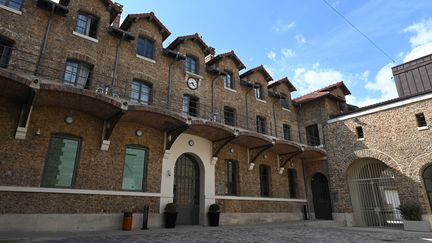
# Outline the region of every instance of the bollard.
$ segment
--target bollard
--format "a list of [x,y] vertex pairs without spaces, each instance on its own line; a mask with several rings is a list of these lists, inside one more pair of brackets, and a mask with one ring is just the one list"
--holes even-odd
[[132,212],[125,212],[124,214],[123,221],[123,225],[122,229],[125,231],[131,231],[132,229],[132,222],[133,216]]
[[307,210],[307,206],[305,204],[303,207],[303,216],[304,220],[308,220]]
[[148,230],[148,220],[149,206],[147,205],[145,205],[143,211],[143,221],[142,230]]

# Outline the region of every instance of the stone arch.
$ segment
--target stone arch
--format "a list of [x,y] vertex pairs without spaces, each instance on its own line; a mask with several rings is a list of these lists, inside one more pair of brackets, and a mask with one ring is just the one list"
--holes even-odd
[[428,152],[430,153],[425,153],[418,156],[410,162],[409,166],[408,167],[408,176],[415,180],[415,179],[422,180],[422,176],[423,172],[428,166],[432,164],[432,152]]
[[86,54],[85,54],[78,52],[68,52],[67,58],[72,59],[78,60],[81,61],[94,65],[96,65],[97,62],[95,58]]
[[384,163],[390,167],[399,171],[402,172],[402,170],[398,162],[393,158],[389,155],[378,150],[372,149],[366,149],[362,150],[358,150],[351,154],[347,156],[343,159],[344,171],[346,172],[347,170],[354,161],[365,158],[370,158],[378,160]]

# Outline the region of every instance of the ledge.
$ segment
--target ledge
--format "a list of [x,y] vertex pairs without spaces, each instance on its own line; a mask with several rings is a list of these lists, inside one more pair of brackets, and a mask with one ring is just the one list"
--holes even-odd
[[281,109],[287,112],[291,112],[291,110],[286,108],[283,108]]
[[224,86],[224,89],[231,92],[237,93],[237,90],[230,88]]
[[429,127],[427,126],[422,126],[424,127],[419,127],[417,128],[419,132],[420,131],[429,130]]
[[256,98],[256,100],[263,103],[267,103],[267,101],[260,99]]
[[22,15],[22,11],[11,8],[4,5],[0,5],[0,9],[3,9],[18,15]]
[[151,59],[144,56],[142,56],[138,54],[136,54],[137,59],[138,58],[149,62],[154,64],[157,62],[153,59]]
[[231,196],[225,196],[217,195],[213,198],[223,200],[234,200],[253,201],[265,201],[284,202],[301,202],[305,203],[308,201],[305,199],[300,199],[282,198],[278,198],[260,197],[249,197]]
[[93,42],[96,43],[100,42],[98,41],[100,40],[84,35],[79,33],[75,31],[73,31],[73,35],[80,37]]
[[71,194],[94,195],[99,195],[120,196],[124,196],[145,197],[160,197],[164,196],[160,193],[137,192],[127,191],[111,191],[97,190],[75,189],[54,188],[32,187],[26,187],[4,186],[0,186],[0,191],[5,192],[17,192],[40,193],[48,193],[67,194]]
[[185,71],[186,76],[193,77],[191,78],[203,79],[203,76],[201,76],[197,74],[191,72]]

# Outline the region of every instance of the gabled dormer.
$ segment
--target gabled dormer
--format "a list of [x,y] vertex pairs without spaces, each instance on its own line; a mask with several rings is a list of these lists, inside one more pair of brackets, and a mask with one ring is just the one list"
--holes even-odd
[[269,96],[280,100],[280,105],[282,109],[285,109],[290,110],[291,108],[291,93],[297,90],[287,77],[285,77],[268,85],[268,90]]
[[231,51],[226,53],[220,54],[214,57],[207,61],[207,66],[212,70],[216,69],[217,70],[224,73],[224,83],[223,81],[224,88],[233,91],[239,86],[240,77],[239,76],[239,71],[245,68],[245,66],[243,63],[234,52],[235,51]]
[[129,30],[132,25],[133,24],[140,21],[140,20],[144,20],[147,22],[151,23],[158,31],[162,38],[162,42],[166,40],[171,34],[171,33],[155,15],[152,11],[149,13],[133,14],[129,14],[123,22],[120,28],[124,30]]
[[272,76],[271,76],[263,66],[263,65],[258,66],[258,67],[251,69],[240,75],[241,82],[241,86],[242,85],[246,87],[250,87],[255,89],[255,96],[258,101],[265,101],[266,97],[268,96],[267,91],[267,87],[269,82],[273,80]]

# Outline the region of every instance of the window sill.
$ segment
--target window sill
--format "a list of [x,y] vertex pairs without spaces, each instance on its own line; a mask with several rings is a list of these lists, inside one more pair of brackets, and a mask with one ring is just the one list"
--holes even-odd
[[93,42],[97,43],[99,42],[98,39],[93,38],[79,33],[75,31],[73,31],[73,35],[80,37]]
[[282,106],[282,110],[289,112],[291,112],[291,110],[286,108],[283,108]]
[[185,71],[186,76],[187,76],[199,79],[203,79],[203,76],[201,76],[197,74],[191,72]]
[[366,139],[364,138],[358,138],[357,141],[364,141]]
[[256,100],[263,103],[268,103],[264,100],[256,98]]
[[138,54],[136,54],[137,59],[138,58],[149,62],[154,64],[157,62],[153,59],[151,59],[144,56],[142,56]]
[[231,92],[237,93],[237,90],[231,89],[233,88],[225,87],[224,85],[224,89]]
[[429,127],[427,126],[422,126],[424,127],[420,127],[416,128],[419,130],[417,131],[429,130]]
[[0,8],[8,11],[18,15],[22,15],[22,11],[11,8],[4,5],[0,5]]

